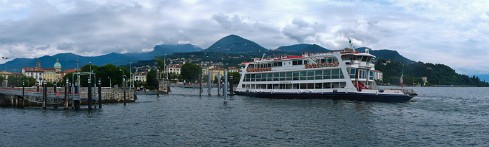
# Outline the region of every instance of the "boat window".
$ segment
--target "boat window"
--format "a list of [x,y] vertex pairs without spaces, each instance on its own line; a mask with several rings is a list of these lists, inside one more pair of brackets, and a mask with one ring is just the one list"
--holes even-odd
[[307,85],[307,89],[314,89],[314,83],[308,83]]
[[292,84],[286,84],[286,89],[291,89],[292,88]]
[[346,86],[346,82],[340,82],[340,86],[339,84],[340,88],[345,88]]
[[372,71],[370,71],[370,75],[369,78],[370,80],[374,80],[374,72]]
[[306,80],[307,76],[307,71],[300,71],[300,80]]
[[339,69],[332,69],[331,74],[331,78],[334,79],[338,79],[339,77]]
[[299,89],[299,84],[292,84],[292,89]]
[[300,89],[307,89],[307,88],[306,85],[307,87],[306,83],[301,83],[300,85]]
[[356,68],[351,68],[350,71],[350,78],[353,79],[355,78],[356,70]]
[[315,83],[314,85],[314,89],[322,89],[322,83]]
[[286,80],[288,81],[292,80],[292,72],[286,72]]
[[299,76],[300,78],[299,73],[299,72],[293,72],[293,80],[299,80]]
[[331,79],[331,70],[327,69],[329,70],[323,70],[323,79]]
[[322,74],[323,70],[316,70],[315,73],[315,79],[318,80],[323,79],[323,72]]
[[328,89],[331,88],[331,83],[323,83],[323,87],[324,89]]

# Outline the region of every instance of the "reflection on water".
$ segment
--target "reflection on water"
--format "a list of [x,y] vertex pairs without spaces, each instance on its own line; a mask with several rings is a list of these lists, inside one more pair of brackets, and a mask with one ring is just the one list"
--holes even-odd
[[173,88],[171,95],[153,96],[139,96],[138,101],[124,106],[120,104],[104,104],[103,109],[90,112],[84,111],[44,110],[36,108],[19,109],[13,108],[0,108],[0,143],[4,146],[112,146],[124,145],[165,146],[179,145],[204,146],[208,145],[239,146],[283,146],[322,146],[326,145],[351,146],[377,145],[391,146],[446,145],[452,146],[469,145],[488,145],[484,142],[489,139],[488,115],[489,105],[489,88],[448,88],[415,88],[419,96],[406,103],[389,103],[320,99],[268,99],[234,96],[227,99],[215,96],[217,92],[213,89],[212,96],[207,96],[206,88],[201,98],[197,89]]

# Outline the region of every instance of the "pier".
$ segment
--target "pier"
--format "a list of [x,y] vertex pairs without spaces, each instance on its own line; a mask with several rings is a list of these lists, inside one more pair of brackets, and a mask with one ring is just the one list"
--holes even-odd
[[[70,88],[60,87],[55,88],[53,87],[46,88],[26,87],[25,88],[19,87],[13,88],[0,88],[0,106],[30,107],[43,107],[41,108],[52,107],[56,108],[59,106],[66,107],[64,109],[75,108],[77,101],[82,104],[99,104],[100,108],[102,103],[119,103],[134,102],[137,98],[134,93],[133,89],[128,90],[128,89],[113,87],[114,88],[106,87],[94,87],[90,90],[86,87],[81,87],[78,93],[73,93],[70,91],[65,91]],[[89,100],[89,92],[91,94]]]

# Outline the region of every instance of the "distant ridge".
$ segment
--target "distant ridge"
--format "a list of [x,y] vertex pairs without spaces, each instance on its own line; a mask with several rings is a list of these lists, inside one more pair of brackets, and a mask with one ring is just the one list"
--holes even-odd
[[296,45],[282,46],[276,49],[277,51],[290,52],[294,53],[311,52],[311,53],[318,52],[324,52],[331,51],[327,49],[320,46],[316,44],[294,44]]
[[[401,55],[396,51],[394,50],[382,49],[380,50],[370,50],[369,53],[377,57],[377,58],[388,59],[399,62],[406,63],[410,64],[416,62],[409,59],[408,59]],[[366,47],[360,47],[355,49],[360,52],[366,52],[364,51],[368,48]]]
[[229,35],[219,40],[212,45],[204,51],[207,52],[227,53],[230,54],[261,54],[267,52],[268,50],[254,42],[243,38],[239,36],[235,35]]
[[164,44],[160,45],[156,45],[153,51],[149,52],[133,53],[119,54],[121,53],[111,53],[103,55],[97,56],[82,56],[71,53],[62,53],[51,56],[44,56],[37,58],[17,58],[2,65],[0,71],[5,69],[6,66],[7,71],[14,72],[21,72],[23,67],[34,67],[39,59],[43,68],[52,68],[57,59],[59,59],[63,70],[69,69],[73,69],[77,67],[77,60],[79,61],[78,66],[82,66],[91,62],[92,64],[97,65],[107,65],[105,64],[124,65],[131,63],[129,62],[135,63],[141,60],[151,60],[157,57],[163,56],[164,54],[170,55],[174,53],[181,52],[189,52],[202,51],[202,48],[191,44]]

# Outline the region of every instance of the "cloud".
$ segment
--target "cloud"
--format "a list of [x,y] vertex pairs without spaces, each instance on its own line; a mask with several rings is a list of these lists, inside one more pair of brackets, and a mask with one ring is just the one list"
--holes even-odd
[[256,42],[266,48],[273,49],[283,45],[289,45],[299,43],[315,43],[330,49],[340,49],[346,47],[348,38],[351,38],[356,46],[366,46],[376,49],[394,49],[409,58],[418,61],[446,64],[463,73],[488,73],[489,65],[483,59],[488,54],[489,38],[489,2],[481,0],[465,1],[403,1],[399,0],[361,1],[315,0],[310,1],[280,0],[254,1],[211,1],[189,0],[178,1],[138,0],[121,1],[115,0],[98,1],[92,0],[28,0],[24,1],[0,1],[0,56],[10,57],[10,59],[26,57],[30,58],[67,52],[85,55],[98,55],[113,52],[121,53],[146,51],[157,44],[187,42],[206,48],[219,39],[230,34],[236,34]]

